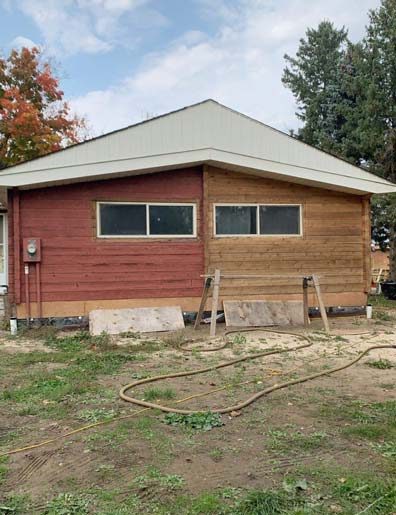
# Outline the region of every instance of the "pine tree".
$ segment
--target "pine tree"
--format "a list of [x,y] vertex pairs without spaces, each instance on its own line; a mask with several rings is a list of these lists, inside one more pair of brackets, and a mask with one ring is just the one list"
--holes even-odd
[[[285,56],[288,66],[284,69],[283,82],[293,92],[299,107],[298,117],[304,124],[297,134],[298,138],[353,162],[391,181],[396,182],[396,0],[382,0],[379,8],[369,12],[369,22],[364,40],[354,45],[349,42],[345,28],[338,30],[329,22],[322,22],[316,30],[310,29],[301,41],[296,57]],[[390,264],[390,277],[396,281],[396,194],[372,198],[373,237],[382,245],[389,241],[391,251]]]
[[330,21],[324,21],[315,29],[308,29],[306,33],[306,39],[301,39],[299,47],[295,57],[284,55],[288,65],[285,69],[282,79],[283,83],[291,90],[297,100],[298,108],[297,116],[304,124],[297,134],[299,139],[328,151],[339,153],[343,138],[343,128],[346,122],[345,112],[353,103],[353,97],[349,98],[345,89],[343,70],[347,67],[348,51],[350,45],[346,28],[336,29]]
[[[382,0],[381,5],[378,9],[370,11],[366,37],[363,42],[365,57],[365,72],[366,96],[361,124],[361,130],[363,145],[368,151],[369,155],[367,161],[370,170],[396,183],[396,0]],[[396,195],[389,195],[384,198],[373,197],[373,234],[389,235],[390,255],[390,271],[391,279],[396,280]]]

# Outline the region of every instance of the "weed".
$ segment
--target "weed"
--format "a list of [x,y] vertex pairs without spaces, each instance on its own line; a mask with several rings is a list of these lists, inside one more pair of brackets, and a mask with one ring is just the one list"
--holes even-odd
[[220,462],[224,455],[224,451],[223,450],[219,448],[215,448],[209,452],[209,456],[216,462]]
[[375,440],[384,436],[387,432],[387,426],[385,426],[374,424],[363,424],[361,425],[351,426],[343,429],[343,434],[360,438],[363,438],[371,440]]
[[272,491],[252,491],[240,502],[237,513],[239,515],[280,515],[286,513],[286,510],[297,507],[294,502],[288,500],[284,492]]
[[238,488],[232,487],[225,487],[220,493],[222,498],[225,499],[230,500],[234,500],[234,501],[240,497],[242,490]]
[[305,434],[299,431],[292,433],[288,433],[284,431],[276,430],[268,431],[270,438],[270,445],[272,449],[285,450],[292,448],[296,448],[304,450],[309,450],[318,448],[322,446],[327,436],[327,433],[318,431],[309,434]]
[[101,464],[103,465],[99,465],[95,470],[95,472],[97,472],[102,479],[103,479],[112,474],[113,472],[114,474],[115,466],[111,464]]
[[153,419],[149,417],[146,417],[142,416],[135,421],[133,422],[134,426],[140,435],[142,436],[146,439],[151,439],[153,438],[155,434],[153,428]]
[[53,326],[43,325],[39,327],[31,327],[33,328],[24,327],[18,328],[18,333],[13,337],[19,339],[41,340],[45,340],[55,338],[57,333],[58,333],[58,329]]
[[238,345],[242,345],[246,344],[247,340],[245,336],[239,333],[232,338],[232,344]]
[[212,429],[215,427],[219,427],[223,425],[222,419],[220,414],[216,413],[208,412],[200,412],[202,413],[188,414],[169,413],[165,415],[165,423],[171,425],[180,425],[187,428],[195,430],[202,430],[207,431]]
[[385,311],[379,310],[374,310],[373,315],[373,319],[383,322],[389,322],[394,320],[394,318],[392,315]]
[[0,515],[26,515],[29,511],[29,503],[30,505],[29,499],[26,495],[22,495],[12,494],[2,499],[0,506]]
[[47,504],[47,508],[44,512],[45,515],[85,515],[89,513],[90,499],[84,496],[77,495],[72,493],[60,493],[57,497],[53,499]]
[[140,338],[140,333],[138,332],[127,331],[119,334],[119,337],[123,338],[138,339]]
[[2,456],[4,457],[0,457],[0,485],[4,483],[7,475],[8,470],[7,467],[8,460],[8,456]]
[[334,341],[339,342],[348,342],[348,339],[339,335],[334,336]]
[[91,423],[95,423],[99,421],[103,421],[110,420],[114,418],[116,414],[115,410],[111,409],[110,410],[103,408],[96,408],[92,409],[86,409],[79,412],[77,416],[81,420]]
[[99,506],[98,514],[103,515],[139,515],[145,512],[139,498],[135,494],[129,495],[125,498],[125,493],[121,492],[118,490],[111,491],[101,490],[95,492]]
[[91,335],[86,331],[80,331],[73,334],[69,334],[64,336],[60,336],[56,333],[49,335],[45,338],[45,342],[47,346],[60,350],[75,351],[81,350],[84,346],[86,347],[90,345],[91,339]]
[[369,513],[386,514],[392,513],[396,503],[396,488],[394,484],[377,480],[368,480],[352,477],[341,480],[333,493],[343,500],[347,501],[354,509],[353,514],[358,506],[363,506],[367,511],[367,506],[373,505],[370,509]]
[[137,380],[144,379],[148,377],[149,377],[149,375],[145,373],[135,372],[136,373],[132,373],[130,377],[133,379]]
[[390,361],[386,359],[378,359],[380,360],[366,362],[368,366],[382,370],[390,369],[394,367],[394,364]]
[[396,441],[392,441],[394,442],[388,442],[373,444],[373,447],[380,452],[381,455],[387,458],[396,458]]
[[379,387],[385,390],[391,390],[396,388],[396,387],[395,383],[383,383],[379,384]]
[[163,388],[165,389],[157,388],[151,388],[144,391],[144,400],[149,401],[155,400],[158,399],[170,400],[176,398],[176,393],[173,389],[169,388]]
[[120,449],[121,444],[127,440],[131,433],[133,429],[133,425],[132,421],[125,421],[118,423],[116,428],[108,430],[102,430],[98,432],[88,435],[84,440],[90,444],[93,443],[94,445],[89,447],[95,449],[95,444],[97,442],[101,443],[102,445],[111,447],[113,449]]
[[172,474],[163,475],[155,468],[150,468],[147,474],[140,476],[135,478],[134,482],[140,489],[146,488],[149,486],[153,486],[156,484],[162,487],[166,488],[170,490],[175,490],[181,488],[185,481],[181,476]]
[[168,334],[162,338],[162,342],[168,347],[179,348],[182,344],[186,342],[186,336],[184,331],[176,331]]
[[382,294],[380,295],[375,295],[369,296],[369,298],[368,303],[374,307],[391,308],[396,309],[396,302],[393,300],[388,299]]

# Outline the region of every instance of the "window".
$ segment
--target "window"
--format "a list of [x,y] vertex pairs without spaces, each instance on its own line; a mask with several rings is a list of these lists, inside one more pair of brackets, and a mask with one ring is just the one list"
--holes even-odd
[[248,235],[257,234],[257,208],[254,206],[216,206],[216,234],[221,235]]
[[196,209],[195,204],[125,203],[127,202],[99,202],[97,206],[98,230],[97,235],[101,237],[196,237]]
[[220,236],[255,236],[286,235],[297,236],[301,235],[301,205],[215,205],[215,235]]
[[300,235],[300,206],[286,206],[262,205],[259,207],[260,225],[260,234],[265,235]]

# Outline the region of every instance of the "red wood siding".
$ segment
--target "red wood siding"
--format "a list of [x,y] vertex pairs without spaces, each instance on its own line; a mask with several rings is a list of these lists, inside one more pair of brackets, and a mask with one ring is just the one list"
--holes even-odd
[[[202,240],[202,168],[195,168],[124,178],[45,188],[20,192],[20,238],[42,238],[42,301],[75,301],[80,300],[185,297],[193,297],[201,295],[202,283],[200,276],[204,271],[204,250]],[[179,202],[197,202],[197,239],[190,239],[97,239],[96,234],[96,221],[95,202],[101,200]],[[13,279],[15,273],[12,222],[10,218],[10,292],[15,293]],[[32,264],[30,277],[31,301],[36,301],[34,269]],[[21,263],[21,301],[25,303],[23,263]]]

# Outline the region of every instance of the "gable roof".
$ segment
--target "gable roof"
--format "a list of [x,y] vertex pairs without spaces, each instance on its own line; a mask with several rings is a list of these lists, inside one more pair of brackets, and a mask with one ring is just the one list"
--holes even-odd
[[31,188],[40,186],[109,178],[127,175],[135,175],[206,163],[225,168],[270,178],[359,194],[396,192],[396,185],[347,162],[315,148],[249,117],[235,111],[212,100],[202,102],[104,135],[39,158],[10,167],[0,172],[0,186],[10,187]]

